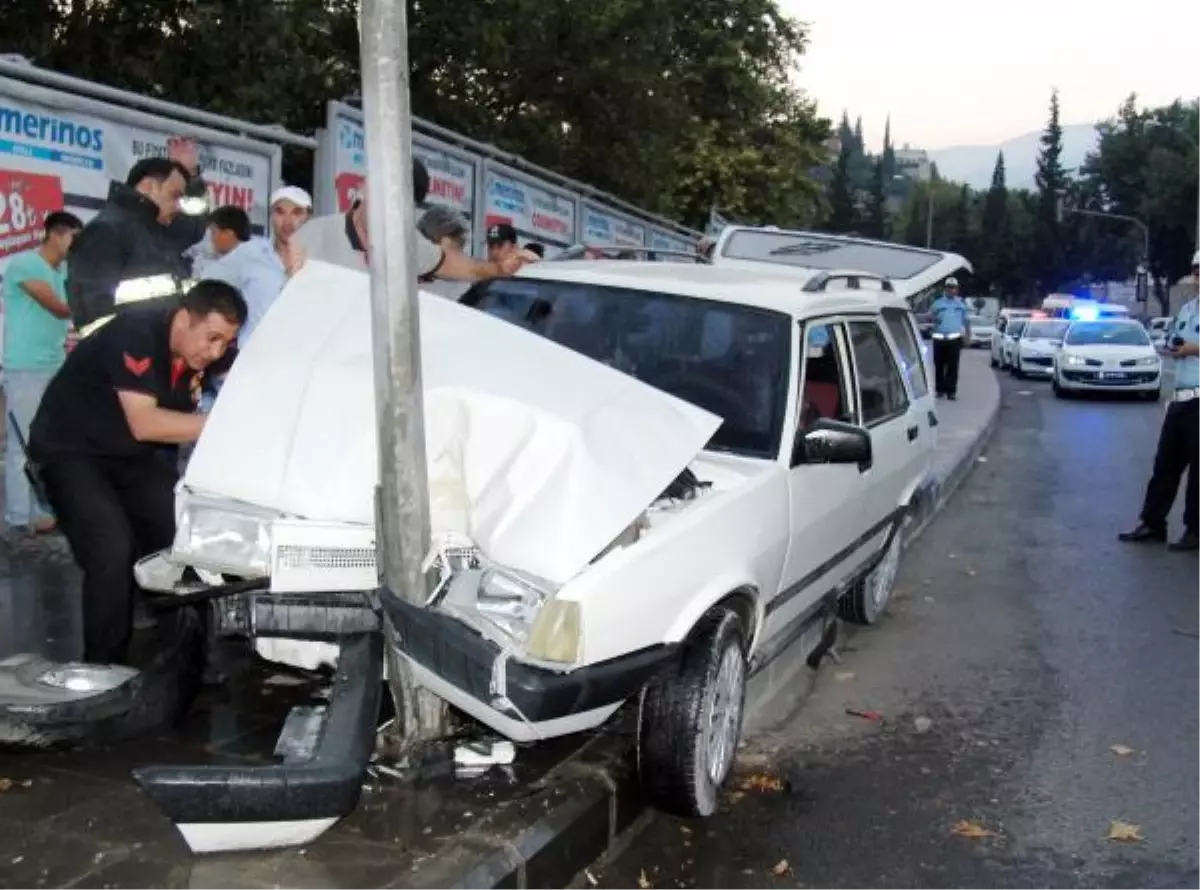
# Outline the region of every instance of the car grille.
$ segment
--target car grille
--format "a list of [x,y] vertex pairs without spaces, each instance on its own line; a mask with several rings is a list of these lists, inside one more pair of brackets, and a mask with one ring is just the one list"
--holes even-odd
[[1052,365],[1053,361],[1051,357],[1045,356],[1024,356],[1022,359],[1023,363],[1030,365],[1049,367]]

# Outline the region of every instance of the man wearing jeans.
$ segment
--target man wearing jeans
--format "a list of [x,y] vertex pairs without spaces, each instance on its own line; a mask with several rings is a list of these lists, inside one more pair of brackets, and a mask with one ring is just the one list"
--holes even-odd
[[[71,313],[65,296],[66,257],[76,233],[82,228],[82,221],[68,212],[49,213],[44,224],[43,245],[13,258],[3,273],[3,295],[5,318],[3,349],[6,442],[5,447],[5,517],[9,533],[48,532],[56,527],[53,518],[38,504],[24,474],[25,461],[20,442],[28,436],[30,426],[49,381],[63,363]],[[20,431],[13,428],[14,419]]]

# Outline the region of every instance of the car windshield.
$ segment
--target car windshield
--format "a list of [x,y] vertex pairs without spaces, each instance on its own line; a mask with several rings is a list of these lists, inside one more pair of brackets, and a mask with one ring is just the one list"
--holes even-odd
[[1007,334],[1012,337],[1019,337],[1026,324],[1025,320],[1021,319],[1013,319],[1010,323],[1007,329]]
[[493,280],[476,286],[461,298],[461,302],[520,326],[724,418],[708,445],[709,449],[774,459],[778,453],[787,403],[793,330],[788,315],[763,309],[656,292],[583,283],[522,278]]
[[941,254],[923,249],[866,241],[858,241],[807,232],[740,230],[731,235],[722,250],[722,256],[732,259],[757,261],[823,270],[855,269],[896,280],[911,278],[939,262]]
[[1149,346],[1150,342],[1147,334],[1140,324],[1120,321],[1096,321],[1092,322],[1077,322],[1071,325],[1067,333],[1066,344],[1075,346],[1096,345]]
[[1023,337],[1031,339],[1061,339],[1068,327],[1067,321],[1035,321],[1027,323],[1023,332]]

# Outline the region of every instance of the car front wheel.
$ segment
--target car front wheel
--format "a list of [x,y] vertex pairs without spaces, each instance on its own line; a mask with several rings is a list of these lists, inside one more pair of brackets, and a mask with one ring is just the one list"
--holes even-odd
[[682,816],[710,816],[716,811],[722,786],[730,774],[740,740],[746,683],[746,633],[740,615],[731,608],[719,607],[708,613],[691,635],[674,670],[668,671],[643,688],[639,708],[637,734],[637,754],[639,779],[650,801],[661,809]]

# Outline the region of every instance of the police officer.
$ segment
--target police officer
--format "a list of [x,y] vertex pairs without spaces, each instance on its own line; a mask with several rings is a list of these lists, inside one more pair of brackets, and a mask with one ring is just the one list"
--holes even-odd
[[943,294],[931,305],[931,313],[934,319],[933,337],[936,392],[938,398],[945,397],[956,400],[960,357],[963,344],[970,339],[969,318],[969,309],[959,293],[957,278],[950,277],[945,280]]
[[[1200,298],[1193,298],[1181,308],[1168,332],[1163,348],[1163,354],[1175,359],[1175,386],[1161,427],[1152,475],[1147,487],[1139,524],[1134,530],[1119,535],[1121,540],[1129,542],[1161,542],[1167,539],[1167,520],[1185,470],[1188,475],[1183,518],[1185,530],[1182,536],[1170,545],[1170,550],[1196,551],[1200,546],[1200,405]],[[1200,278],[1200,250],[1193,256],[1192,275]]]
[[131,307],[79,343],[51,381],[31,426],[30,452],[46,494],[83,575],[84,659],[94,663],[121,663],[127,658],[132,626],[135,561],[144,556],[171,546],[174,535],[174,488],[177,481],[177,447],[197,440],[207,417],[195,411],[204,372],[225,354],[247,316],[246,303],[236,288],[224,282],[209,280],[198,282],[181,298]]

